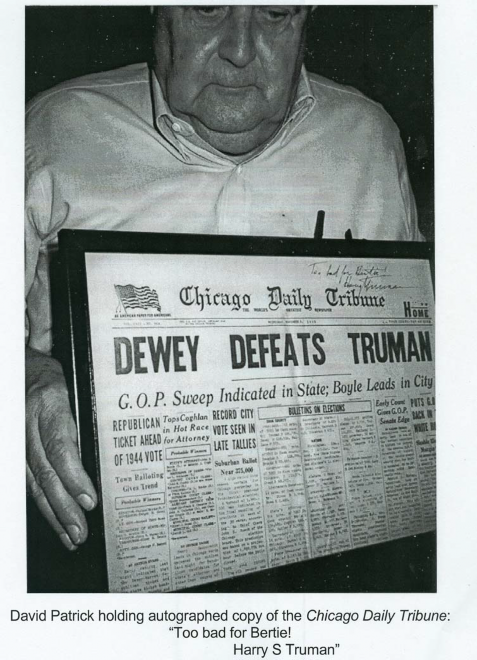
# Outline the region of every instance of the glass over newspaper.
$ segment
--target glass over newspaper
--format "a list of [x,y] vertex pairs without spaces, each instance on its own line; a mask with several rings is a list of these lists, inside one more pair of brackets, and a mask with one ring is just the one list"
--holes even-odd
[[292,257],[103,254],[86,254],[94,385],[109,585],[111,591],[170,591],[431,530],[435,527],[434,307],[429,265],[425,260],[394,260]]

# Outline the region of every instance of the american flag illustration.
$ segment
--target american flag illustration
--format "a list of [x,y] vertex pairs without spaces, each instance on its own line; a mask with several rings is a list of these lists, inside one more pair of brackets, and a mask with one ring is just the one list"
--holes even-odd
[[152,289],[147,286],[139,287],[129,284],[127,285],[115,285],[115,289],[121,304],[122,304],[125,309],[140,308],[144,309],[153,308],[160,312],[161,308],[156,290]]

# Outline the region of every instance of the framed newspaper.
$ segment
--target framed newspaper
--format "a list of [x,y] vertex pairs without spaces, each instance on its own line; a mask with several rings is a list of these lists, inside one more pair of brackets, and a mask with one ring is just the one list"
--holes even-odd
[[434,300],[432,258],[433,247],[428,244],[78,231],[60,232],[60,252],[67,290],[72,363],[72,395],[83,462],[98,489],[100,505],[89,520],[92,551],[102,569],[97,589],[118,592],[176,591],[251,574],[261,575],[326,556],[427,533],[435,529],[436,512]]

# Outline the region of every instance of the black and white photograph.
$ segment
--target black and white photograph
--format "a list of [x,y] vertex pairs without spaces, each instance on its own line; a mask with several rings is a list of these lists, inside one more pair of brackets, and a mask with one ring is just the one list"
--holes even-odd
[[[353,7],[216,5],[139,7],[27,7],[26,12],[26,418],[28,590],[33,591],[173,591],[192,588],[220,591],[346,591],[431,592],[436,590],[436,451],[433,274],[433,7]],[[62,237],[70,229],[88,233],[85,273],[69,250],[61,251]],[[104,255],[107,267],[93,286],[88,250],[108,252],[108,236],[125,256]],[[188,260],[128,256],[137,233],[141,252],[191,252]],[[238,237],[250,237],[251,259],[236,248]],[[197,244],[216,245],[210,266]],[[103,335],[109,322],[112,336],[96,339],[94,327]],[[77,298],[85,280],[88,293]]]
[[246,2],[233,4],[47,3],[24,4],[8,0],[2,10],[2,126],[6,242],[2,264],[4,374],[1,396],[4,426],[0,617],[6,657],[12,660],[97,657],[124,660],[139,652],[145,656],[225,658],[332,655],[343,660],[470,657],[474,648],[477,575],[473,556],[475,496],[473,284],[475,277],[473,94],[472,56],[477,14],[470,0],[404,3],[269,5]]

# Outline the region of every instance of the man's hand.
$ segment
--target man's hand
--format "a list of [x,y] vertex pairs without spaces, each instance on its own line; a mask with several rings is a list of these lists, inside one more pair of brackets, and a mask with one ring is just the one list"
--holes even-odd
[[87,539],[88,529],[83,509],[90,510],[97,505],[97,494],[81,463],[78,450],[76,426],[71,413],[66,385],[60,364],[49,356],[27,347],[26,352],[26,433],[27,485],[40,510],[68,549],[73,550]]

